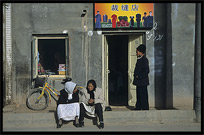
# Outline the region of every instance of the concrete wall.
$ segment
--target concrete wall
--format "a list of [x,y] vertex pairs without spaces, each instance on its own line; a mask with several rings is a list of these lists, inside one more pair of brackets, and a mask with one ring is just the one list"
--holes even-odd
[[157,29],[153,31],[155,33],[154,37],[161,35],[164,37],[160,40],[154,40],[154,55],[155,67],[154,71],[155,85],[155,107],[160,109],[171,108],[175,107],[176,108],[183,108],[192,109],[193,101],[193,88],[194,84],[193,80],[194,76],[194,60],[195,28],[195,4],[185,4],[155,3],[155,7],[154,9],[155,15],[154,19],[157,24]]
[[[17,3],[12,5],[12,30],[13,52],[13,86],[13,101],[20,103],[25,103],[25,99],[27,94],[30,90],[31,76],[31,46],[32,34],[52,34],[61,33],[65,30],[68,30],[70,47],[71,66],[72,74],[73,81],[78,83],[81,85],[86,85],[86,82],[90,79],[95,79],[99,87],[101,87],[101,73],[102,69],[101,62],[101,36],[98,36],[94,31],[94,35],[90,38],[87,34],[88,30],[93,30],[93,4],[86,3],[78,4],[74,3],[60,4],[53,4],[49,3],[43,4],[44,3],[37,4],[33,3]],[[59,89],[63,87],[60,83],[61,81],[56,80],[53,85],[59,88]],[[87,10],[87,16],[81,17],[82,10]]]
[[[154,32],[153,28],[152,30],[149,31],[148,30],[149,34],[146,33],[146,44],[145,42],[146,46],[146,57],[148,58],[149,62],[149,71],[150,69],[149,76],[149,84],[147,88],[148,90],[149,102],[149,106],[151,107],[155,107],[155,77],[154,79],[155,73],[155,63],[154,52],[155,54],[154,49],[154,43],[153,38],[154,38],[153,36],[150,38],[150,40],[148,36],[149,36],[151,32],[153,34]],[[148,41],[147,39],[149,39]]]
[[155,21],[157,24],[157,28],[154,33],[154,35],[155,37],[163,36],[161,40],[154,40],[154,54],[155,68],[154,72],[155,84],[155,107],[161,109],[161,108],[165,108],[165,101],[166,95],[165,97],[166,89],[166,67],[166,45],[167,41],[166,34],[166,29],[167,25],[166,20],[166,10],[167,4],[161,3],[155,3],[154,11],[155,13],[154,17]]
[[195,4],[185,3],[174,3],[176,4],[172,4],[172,54],[173,62],[172,60],[173,72],[173,90],[174,106],[177,107],[184,107],[193,109],[193,103],[194,75],[194,58],[195,36]]

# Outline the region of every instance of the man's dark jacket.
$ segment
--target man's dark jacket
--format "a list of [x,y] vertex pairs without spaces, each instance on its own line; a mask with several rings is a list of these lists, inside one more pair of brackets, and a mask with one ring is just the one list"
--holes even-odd
[[64,90],[66,89],[64,89],[60,91],[60,95],[58,101],[57,100],[57,105],[62,104],[67,104],[72,103],[79,102],[79,94],[78,96],[79,91],[78,91],[75,93],[73,93],[72,98],[71,100],[68,100],[68,93]]
[[[137,61],[134,72],[134,76],[133,85],[140,86],[144,86],[149,85],[149,80],[148,76],[149,70],[149,64],[148,60],[144,55],[141,59],[137,59]],[[138,78],[135,77],[138,76]]]

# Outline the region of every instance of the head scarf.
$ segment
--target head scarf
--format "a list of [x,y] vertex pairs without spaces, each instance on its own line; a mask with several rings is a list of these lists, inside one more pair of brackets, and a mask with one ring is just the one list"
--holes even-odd
[[68,94],[68,100],[71,100],[72,98],[73,91],[76,86],[76,83],[75,83],[71,81],[67,82],[65,84],[65,90]]
[[[97,85],[96,87],[96,83],[95,80],[89,80],[87,83],[87,91],[90,95],[91,100],[92,99],[95,99],[94,90],[95,92]],[[94,89],[92,91],[88,90],[88,84],[91,83],[94,87]]]

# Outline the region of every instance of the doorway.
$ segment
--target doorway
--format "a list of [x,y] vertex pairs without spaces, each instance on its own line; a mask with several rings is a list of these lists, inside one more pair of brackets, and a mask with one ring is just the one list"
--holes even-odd
[[112,36],[107,36],[108,48],[109,55],[108,59],[108,65],[109,73],[108,80],[109,86],[108,84],[109,94],[108,92],[109,98],[109,103],[110,105],[119,106],[127,106],[128,104],[128,36],[126,35],[116,35]]
[[102,49],[104,58],[103,61],[103,81],[102,79],[103,86],[102,86],[105,90],[104,95],[105,93],[105,100],[108,107],[108,105],[117,106],[135,106],[136,102],[136,86],[132,84],[134,79],[133,74],[134,76],[134,70],[136,62],[137,62],[136,49],[139,45],[145,42],[145,33],[133,33],[125,35],[126,34],[110,34],[112,33],[102,36],[104,37],[102,41],[103,41],[102,46],[103,44],[104,49]]

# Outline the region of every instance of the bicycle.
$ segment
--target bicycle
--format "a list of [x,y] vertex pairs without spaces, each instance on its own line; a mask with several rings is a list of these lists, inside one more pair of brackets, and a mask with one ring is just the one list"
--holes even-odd
[[[43,110],[47,108],[48,106],[48,102],[51,103],[51,95],[55,100],[56,101],[58,100],[55,97],[59,98],[60,92],[60,91],[55,88],[48,83],[48,80],[49,76],[53,73],[51,72],[46,71],[45,74],[46,75],[44,85],[43,83],[43,87],[39,87],[34,89],[30,91],[26,99],[26,104],[29,109],[34,110]],[[65,81],[64,84],[67,81],[71,81],[71,78],[70,78],[63,80]],[[81,86],[77,86],[77,90],[78,89],[84,88]],[[53,96],[54,95],[56,96]]]

